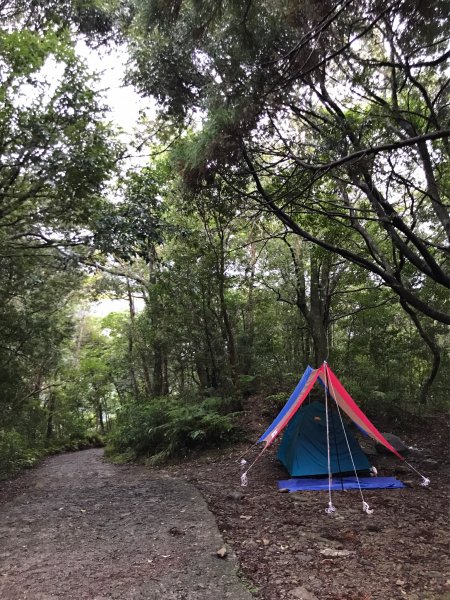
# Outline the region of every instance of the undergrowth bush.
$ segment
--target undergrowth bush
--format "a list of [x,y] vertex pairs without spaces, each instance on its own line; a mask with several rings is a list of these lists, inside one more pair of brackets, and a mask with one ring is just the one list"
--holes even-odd
[[37,448],[30,448],[27,443],[26,439],[18,432],[13,429],[9,430],[5,429],[0,429],[0,480],[13,476],[23,469],[31,467],[41,458],[42,454],[41,450]]
[[75,434],[67,438],[56,438],[47,442],[45,449],[45,454],[56,454],[64,452],[70,452],[92,448],[103,447],[105,443],[102,436],[96,432],[89,434],[81,435]]
[[270,418],[274,418],[278,414],[285,404],[290,395],[285,392],[281,392],[279,393],[270,395],[265,398],[265,403],[263,407],[262,412],[263,416]]
[[179,399],[157,398],[140,403],[132,403],[123,408],[118,415],[112,432],[109,437],[107,455],[116,459],[124,456],[129,460],[143,457],[150,458],[149,462],[155,464],[173,457],[181,456],[196,448],[204,448],[219,447],[228,443],[236,436],[235,413],[226,412],[232,404],[220,398],[209,398],[200,402],[180,403]]
[[38,444],[33,444],[33,440],[28,440],[24,435],[13,429],[0,429],[0,480],[13,477],[23,470],[34,466],[45,456],[57,454],[64,452],[76,451],[96,447],[100,447],[104,446],[104,442],[102,438],[98,433],[94,433],[62,439],[58,438],[42,442]]

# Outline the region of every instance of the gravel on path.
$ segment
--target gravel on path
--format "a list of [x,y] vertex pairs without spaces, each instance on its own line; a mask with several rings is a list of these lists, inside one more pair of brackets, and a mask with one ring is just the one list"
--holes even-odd
[[39,468],[22,475],[10,489],[6,481],[0,484],[0,599],[5,600],[145,600],[250,600],[252,596],[237,574],[236,558],[230,550],[224,560],[215,553],[224,545],[214,519],[197,489],[184,480],[159,475],[141,467],[112,465],[102,461],[102,450],[95,449],[48,458]]

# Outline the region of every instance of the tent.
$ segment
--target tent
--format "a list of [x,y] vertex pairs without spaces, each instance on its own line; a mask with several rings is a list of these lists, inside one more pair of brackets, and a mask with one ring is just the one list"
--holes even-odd
[[[326,409],[324,404],[316,401],[300,408],[293,417],[285,430],[277,455],[291,476],[297,477],[328,475],[328,464],[326,418]],[[359,471],[369,471],[371,467],[367,458],[356,440],[346,425],[340,422],[339,414],[334,410],[329,412],[330,466],[331,473],[353,473],[355,469]]]
[[[265,443],[264,449],[269,447],[288,424],[300,408],[315,384],[318,380],[325,389],[325,396],[327,400],[324,406],[326,433],[325,441],[331,452],[332,445],[330,421],[335,423],[335,417],[331,415],[330,400],[337,407],[337,418],[341,424],[342,432],[346,431],[340,411],[344,412],[362,431],[387,448],[400,459],[405,460],[382,435],[353,400],[326,362],[320,368],[314,369],[308,366],[297,386],[283,408],[273,422],[259,439],[258,443]],[[295,421],[291,431],[295,429]],[[297,431],[297,440],[299,436]]]
[[[354,471],[354,478],[340,477],[340,489],[356,487],[361,495],[363,511],[370,515],[373,511],[364,499],[362,488],[365,487],[357,472],[366,469],[369,464],[356,441],[345,426],[342,413],[346,414],[357,426],[363,432],[387,448],[422,478],[422,486],[429,486],[430,480],[420,473],[401,456],[370,421],[350,396],[326,362],[317,369],[307,368],[294,391],[279,414],[256,443],[264,443],[262,450],[241,476],[241,486],[248,485],[247,473],[279,435],[287,427],[279,449],[279,457],[291,473],[295,475],[328,474],[328,506],[325,510],[329,515],[335,512],[331,494],[334,488],[333,473],[350,471]],[[299,410],[317,381],[324,387],[324,404],[314,403]],[[300,484],[296,489],[318,489],[315,485],[304,486]],[[400,487],[396,485],[383,485],[366,485],[370,488],[379,487]],[[344,479],[352,479],[349,486],[345,485]],[[243,467],[248,462],[242,458],[240,462]]]

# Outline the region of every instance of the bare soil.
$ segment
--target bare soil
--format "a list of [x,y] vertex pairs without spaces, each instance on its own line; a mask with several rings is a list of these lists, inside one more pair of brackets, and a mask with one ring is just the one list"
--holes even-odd
[[[421,478],[404,465],[394,456],[375,455],[371,457],[381,476],[396,476],[409,486],[403,489],[371,490],[364,491],[364,497],[374,511],[370,516],[363,512],[361,498],[358,491],[333,492],[333,501],[338,511],[333,515],[325,514],[329,495],[325,492],[279,493],[276,480],[289,478],[276,459],[276,449],[269,449],[250,472],[248,487],[240,487],[239,458],[246,446],[189,461],[181,467],[175,465],[165,471],[176,476],[183,476],[196,485],[206,499],[228,544],[233,548],[255,595],[265,600],[450,600],[449,523],[449,427],[444,418],[417,419],[409,428],[404,424],[396,430],[409,445],[419,447],[420,451],[410,453],[409,462],[431,479],[430,487],[421,487]],[[254,427],[253,440],[263,431],[264,423],[247,423],[247,431]],[[255,449],[248,456],[256,457]]]
[[137,466],[113,466],[101,460],[101,450],[88,450],[49,458],[38,468],[13,481],[0,483],[0,600],[107,600],[209,600],[213,598],[226,598],[232,600],[250,600],[251,596],[236,575],[236,560],[231,552],[226,559],[217,558],[216,551],[224,544],[214,520],[199,492],[185,480],[176,480]]

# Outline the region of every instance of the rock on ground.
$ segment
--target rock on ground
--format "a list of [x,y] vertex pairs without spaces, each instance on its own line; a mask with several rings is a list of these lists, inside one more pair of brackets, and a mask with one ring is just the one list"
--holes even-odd
[[[387,432],[383,432],[382,435],[391,445],[396,451],[401,453],[406,456],[409,452],[409,447],[397,436],[391,433]],[[382,454],[388,454],[391,452],[381,444],[376,443],[376,447],[377,451]]]

